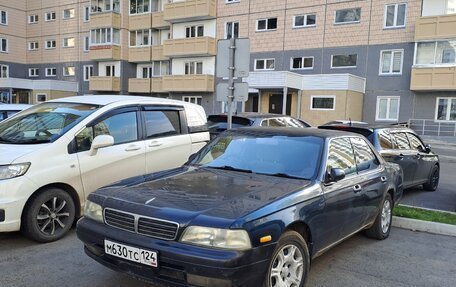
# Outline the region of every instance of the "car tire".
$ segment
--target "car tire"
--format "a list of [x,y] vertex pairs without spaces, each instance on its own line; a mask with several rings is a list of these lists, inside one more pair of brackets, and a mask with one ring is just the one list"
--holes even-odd
[[439,183],[440,175],[440,171],[439,166],[435,165],[432,170],[430,176],[429,180],[427,183],[423,184],[423,189],[427,191],[435,191],[437,188]]
[[75,204],[73,198],[64,190],[57,188],[50,188],[44,190],[35,196],[31,198],[25,208],[22,220],[22,226],[21,230],[26,237],[38,242],[43,243],[55,241],[63,237],[69,231],[73,224],[75,217]]
[[394,205],[391,197],[389,193],[388,193],[385,198],[381,206],[381,208],[373,225],[369,228],[365,230],[365,235],[370,238],[381,240],[388,238],[390,233],[392,220],[392,212]]
[[310,267],[310,259],[308,247],[306,242],[300,234],[294,231],[286,231],[280,238],[274,251],[263,286],[268,287],[287,286],[300,287],[304,287],[308,276]]

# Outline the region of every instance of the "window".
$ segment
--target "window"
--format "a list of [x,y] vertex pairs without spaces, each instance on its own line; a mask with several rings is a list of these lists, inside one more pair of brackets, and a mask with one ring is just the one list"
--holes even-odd
[[418,151],[425,151],[425,147],[420,139],[415,135],[411,133],[407,133],[408,138],[410,143],[411,148]]
[[29,24],[38,23],[39,18],[38,15],[34,14],[35,15],[29,15]]
[[335,110],[335,96],[311,96],[311,110]]
[[89,22],[90,20],[90,6],[85,6],[84,8],[83,21],[85,22]]
[[57,76],[57,68],[46,68],[46,72],[45,73],[46,77],[53,77]]
[[407,5],[404,3],[400,3],[402,4],[389,4],[385,6],[385,20],[384,27],[387,28],[394,28],[405,27],[406,17],[406,9]]
[[119,29],[111,28],[101,28],[97,29],[91,30],[90,34],[91,40],[90,45],[97,45],[116,44],[120,44],[120,33]]
[[329,148],[327,163],[327,173],[329,174],[332,168],[336,168],[344,170],[346,175],[350,175],[356,173],[356,166],[355,157],[352,145],[349,138],[339,138],[331,140]]
[[3,25],[8,25],[8,16],[7,11],[0,10],[0,24]]
[[69,9],[64,9],[63,12],[63,19],[70,19],[75,17],[75,9],[73,8]]
[[300,15],[294,16],[293,24],[293,28],[311,27],[315,27],[316,25],[316,14],[307,14],[305,15]]
[[37,68],[30,68],[28,69],[29,77],[38,77],[39,75],[39,69]]
[[143,65],[141,72],[143,73],[140,75],[138,75],[138,78],[147,78],[158,77],[169,74],[169,61],[156,61],[152,62],[152,65],[144,66]]
[[106,77],[114,77],[116,76],[116,72],[115,65],[109,65],[105,67]]
[[354,9],[349,9],[337,10],[335,14],[335,24],[344,24],[355,23],[359,23],[361,18],[361,8],[352,8]]
[[275,68],[275,59],[255,59],[255,70],[274,70]]
[[396,147],[399,149],[406,150],[410,149],[410,145],[408,139],[406,135],[406,133],[392,133],[392,135],[395,141]]
[[436,120],[449,121],[456,121],[456,98],[439,98],[441,97],[437,98],[436,109],[436,114],[435,118]]
[[285,119],[281,118],[272,118],[274,119],[269,119],[268,124],[268,126],[273,127],[286,127],[287,125],[287,123]]
[[177,135],[181,133],[180,119],[178,111],[149,111],[145,110],[146,132],[147,138],[151,138],[169,136]]
[[45,102],[47,99],[47,94],[36,94],[36,101],[40,103],[41,102]]
[[298,57],[296,58],[291,58],[291,68],[292,70],[297,69],[313,69],[313,65],[314,59],[313,57]]
[[45,15],[45,21],[47,21],[47,22],[56,20],[56,12],[52,11],[53,12],[46,12]]
[[75,38],[64,38],[63,41],[63,47],[67,48],[74,47],[75,45]]
[[186,62],[185,65],[185,75],[198,74],[203,74],[203,63],[201,62]]
[[4,38],[0,38],[0,52],[2,52],[7,53],[8,51],[8,40]]
[[357,64],[357,54],[351,54],[349,55],[332,55],[331,66],[331,68],[356,68]]
[[259,31],[277,30],[277,18],[269,18],[267,19],[263,19],[257,20],[256,26],[256,30]]
[[351,138],[351,142],[354,149],[357,168],[358,172],[367,171],[375,169],[379,166],[379,162],[369,145],[366,142],[366,141],[360,138]]
[[130,0],[130,14],[137,14],[146,13],[150,11],[149,6],[149,0]]
[[45,49],[55,49],[56,47],[56,40],[47,40],[45,44]]
[[443,41],[429,42],[421,42],[416,44],[416,49],[415,65],[435,65],[439,66],[452,65],[456,65],[456,40],[441,40]]
[[202,105],[202,96],[183,96],[182,99],[183,101],[196,104],[201,105]]
[[39,46],[39,43],[37,42],[29,42],[28,49],[29,51],[38,50]]
[[146,46],[150,45],[151,35],[151,31],[148,29],[144,29],[146,30],[131,31],[130,34],[130,45],[131,47],[140,46]]
[[0,65],[0,78],[8,78],[9,76],[9,66],[7,65]]
[[67,77],[74,76],[75,76],[75,67],[73,66],[68,66],[63,68],[63,75]]
[[238,38],[239,38],[239,22],[227,22],[225,25],[225,39]]
[[89,36],[84,36],[84,43],[83,52],[87,52],[86,53],[89,51],[90,47],[90,43]]
[[186,38],[203,37],[204,35],[204,27],[203,25],[200,25],[196,26],[192,26],[186,27]]
[[93,76],[93,72],[94,70],[92,65],[85,65],[83,68],[83,73],[84,73],[83,75],[84,81],[89,81],[92,76]]
[[403,50],[388,50],[384,51],[381,51],[380,64],[380,70],[379,74],[384,75],[401,74],[402,72],[403,54]]
[[238,3],[241,1],[239,0],[225,0],[226,5],[227,4],[234,3]]
[[382,149],[393,149],[393,144],[390,133],[388,131],[384,130],[380,130],[378,134],[378,138],[380,145]]
[[377,121],[397,121],[399,117],[399,113],[400,97],[394,96],[392,97],[377,97],[377,101],[376,118]]

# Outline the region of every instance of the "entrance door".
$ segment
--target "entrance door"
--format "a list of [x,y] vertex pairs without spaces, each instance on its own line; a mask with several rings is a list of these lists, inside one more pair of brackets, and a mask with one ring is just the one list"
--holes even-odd
[[[283,94],[271,94],[269,98],[269,113],[282,114],[283,108]],[[287,115],[291,115],[291,104],[292,98],[291,94],[287,94],[287,100],[286,113]]]

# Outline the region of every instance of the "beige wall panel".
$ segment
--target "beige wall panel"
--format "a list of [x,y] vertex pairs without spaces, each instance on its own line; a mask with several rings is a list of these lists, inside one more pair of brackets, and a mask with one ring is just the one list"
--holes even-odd
[[37,104],[37,94],[46,94],[47,101],[48,100],[56,99],[74,96],[76,96],[76,93],[72,92],[61,91],[53,90],[33,90],[32,97],[32,103],[30,104]]
[[[82,23],[82,15],[78,12],[80,12],[77,5],[64,5],[66,6],[61,6],[59,10],[56,15],[57,19],[61,18],[60,27],[60,33],[63,34],[70,33],[74,33],[78,32],[79,28],[79,21],[80,19]],[[63,11],[66,9],[75,9],[75,17],[73,18],[67,19],[63,19]]]
[[[41,12],[41,10],[28,10],[26,14],[26,18],[21,20],[25,22],[26,27],[27,37],[36,37],[41,35],[42,25],[44,21],[44,16]],[[40,20],[36,23],[29,23],[29,16],[32,15],[38,15],[38,20]]]
[[[9,7],[9,9],[15,9],[23,11],[27,10],[26,9],[26,1],[22,0],[22,1],[13,0],[15,1],[7,0],[2,0],[0,4],[0,6],[7,7]],[[27,0],[29,1],[31,0]]]
[[[347,95],[347,91],[302,91],[301,114],[301,119],[302,119],[313,126],[317,126],[332,120],[341,119],[345,119],[347,112],[346,107]],[[311,110],[311,96],[317,96],[315,95],[336,96],[336,101],[335,110],[331,110],[327,111],[323,110]]]
[[89,36],[90,37],[88,32],[86,33],[79,33],[79,40],[80,46],[79,53],[80,61],[90,61],[89,52],[85,52],[83,51],[84,39],[85,36]]
[[26,39],[21,37],[17,37],[9,35],[0,34],[0,38],[7,38],[8,40],[8,53],[0,53],[0,61],[19,63],[25,63],[26,61],[26,49],[27,45],[26,43]]
[[11,35],[19,37],[25,37],[26,35],[26,13],[23,11],[17,9],[13,9],[6,6],[0,5],[0,10],[7,11],[8,15],[8,26],[0,25],[1,33],[4,34]]
[[291,93],[292,97],[291,98],[291,116],[294,117],[298,117],[297,112],[298,100],[298,96],[296,92]]
[[217,3],[217,15],[218,17],[222,17],[234,15],[248,14],[249,8],[249,0],[243,0],[239,2],[235,3],[231,3],[227,4],[226,2],[222,0],[218,0]]
[[[279,51],[283,50],[283,40],[282,42],[284,31],[285,10],[282,11],[258,13],[251,15],[249,24],[251,45],[251,51],[254,52]],[[260,19],[270,18],[273,17],[277,17],[277,30],[272,31],[268,31],[256,32],[256,22]]]
[[128,61],[129,55],[129,31],[124,29],[123,29],[120,31],[121,35],[121,48],[122,46],[121,53],[121,59],[124,60]]
[[285,2],[287,1],[279,0],[250,0],[250,13],[263,12],[280,10],[284,10],[285,8]]
[[260,91],[261,99],[261,103],[260,112],[264,113],[268,113],[269,111],[269,100],[270,92],[268,92]]
[[[78,53],[79,49],[82,49],[81,43],[78,37],[78,34],[70,33],[72,34],[64,34],[60,35],[60,39],[57,43],[57,45],[61,47],[60,50],[60,61],[63,62],[67,62],[78,61],[79,57],[78,58]],[[70,47],[64,48],[63,45],[63,39],[69,37],[74,37],[75,39],[75,43],[74,47]]]
[[288,0],[286,4],[288,9],[305,7],[318,6],[324,5],[326,1],[324,0]]
[[[226,22],[239,22],[239,37],[248,37],[249,35],[249,19],[248,15],[239,15],[237,16],[221,17],[217,19],[217,39],[223,39],[225,36],[225,28]],[[252,34],[255,31],[251,31]]]
[[348,94],[347,101],[347,115],[344,119],[350,119],[354,121],[361,121],[362,119],[363,103],[363,94],[361,93],[356,92],[352,91],[348,91],[347,94]]
[[[324,6],[319,6],[313,7],[294,9],[287,10],[285,34],[285,50],[309,49],[314,48],[320,48],[323,46],[324,30],[325,12]],[[305,14],[316,14],[316,27],[298,28],[293,28],[294,16],[299,15],[303,15]]]
[[149,29],[152,25],[152,17],[150,13],[146,13],[148,14],[143,14],[139,15],[129,16],[129,30]]

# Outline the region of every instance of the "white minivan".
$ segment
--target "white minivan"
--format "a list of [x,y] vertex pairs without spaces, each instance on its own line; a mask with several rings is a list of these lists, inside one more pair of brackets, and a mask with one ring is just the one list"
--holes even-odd
[[86,196],[98,188],[123,179],[178,167],[184,164],[192,154],[196,152],[206,144],[210,137],[206,127],[206,114],[201,106],[180,101],[148,97],[122,96],[106,96],[79,96],[50,101],[34,106],[0,123],[0,232],[16,231],[20,230],[28,237],[39,242],[49,242],[61,238],[71,227],[75,219],[81,216]]

